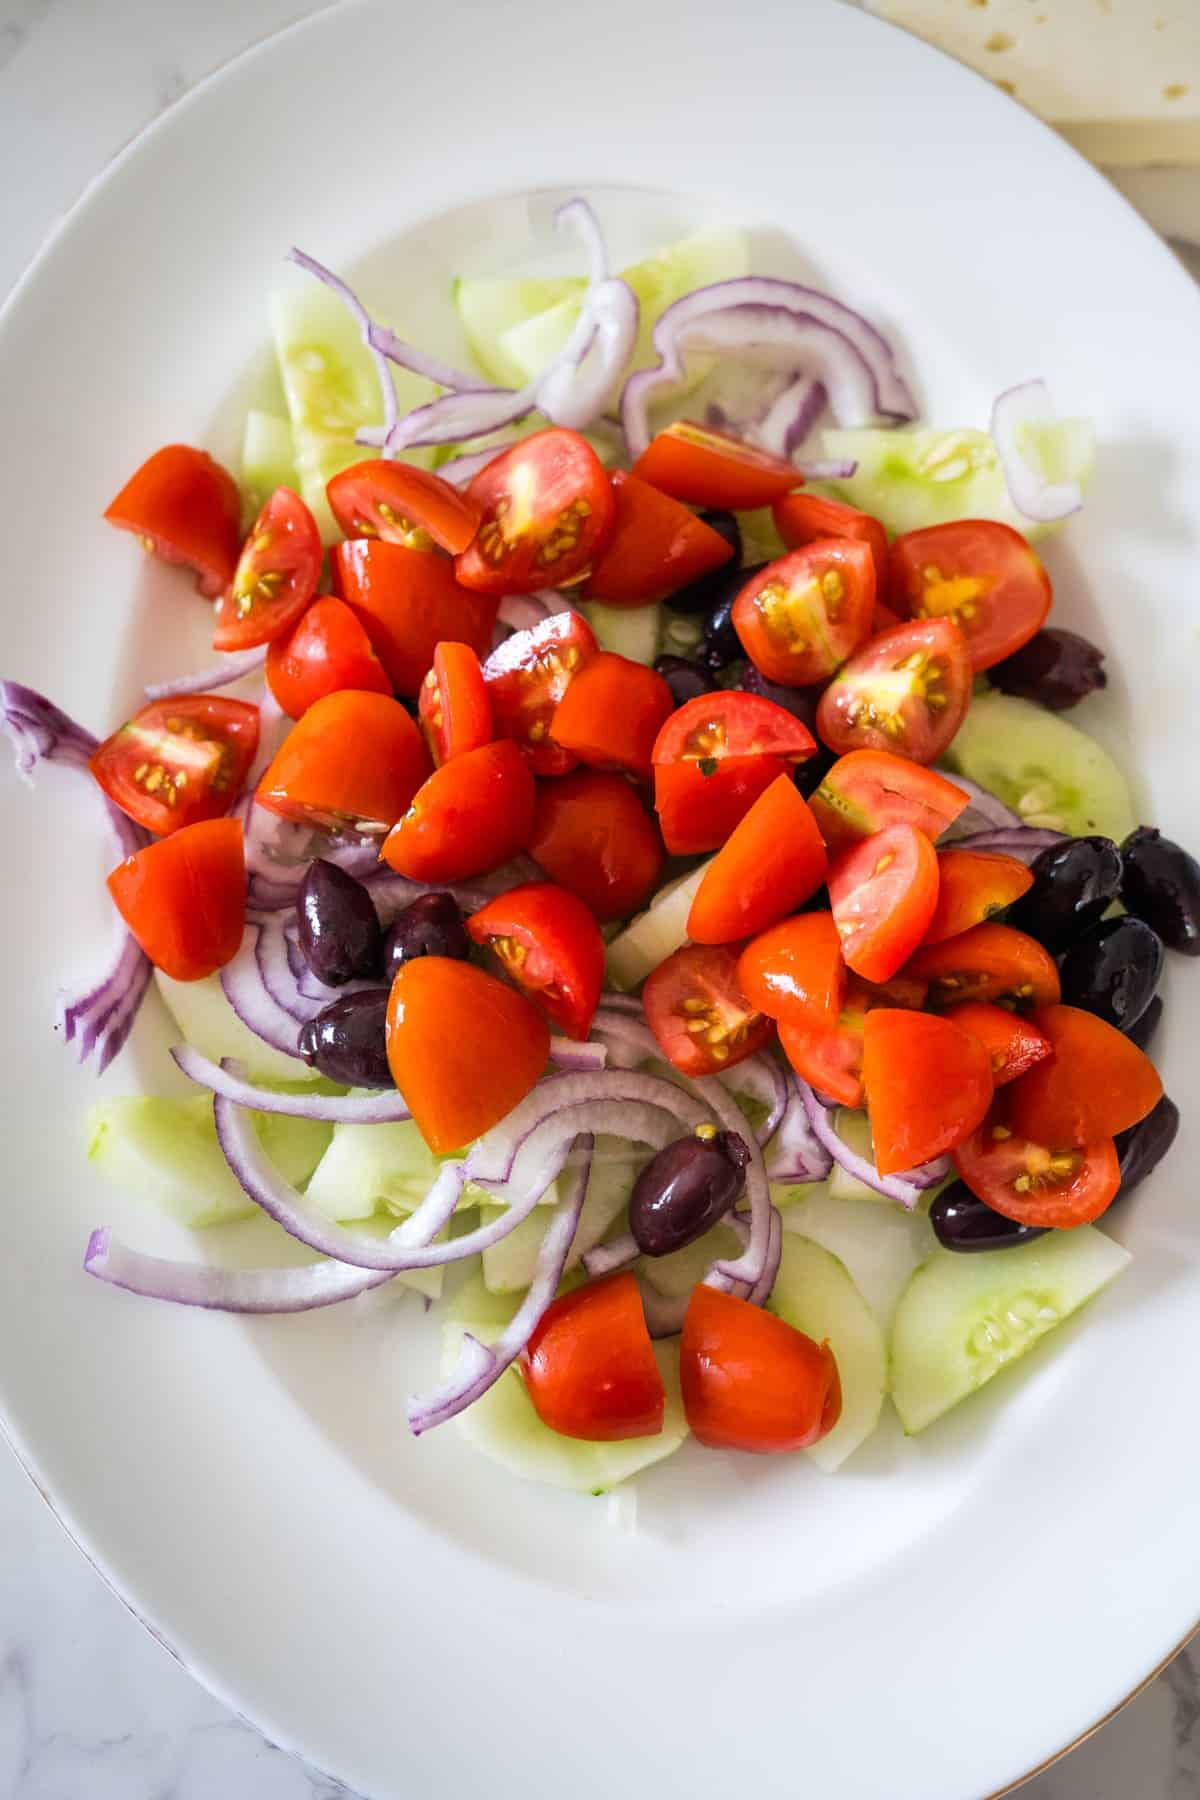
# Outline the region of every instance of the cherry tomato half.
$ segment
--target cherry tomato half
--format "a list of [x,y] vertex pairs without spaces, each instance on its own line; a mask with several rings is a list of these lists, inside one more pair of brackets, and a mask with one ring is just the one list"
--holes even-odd
[[1024,537],[1007,525],[992,520],[963,520],[918,530],[899,537],[890,548],[889,597],[896,609],[914,619],[951,618],[963,632],[974,670],[983,671],[1019,650],[1043,625],[1053,600],[1050,581],[1041,562]]
[[929,944],[936,944],[961,933],[1003,911],[1033,885],[1033,874],[1019,859],[1003,855],[949,848],[938,853],[939,883],[938,903],[924,941]]
[[297,720],[318,700],[340,690],[357,689],[392,695],[392,685],[366,633],[353,611],[341,600],[330,595],[315,599],[288,634],[273,641],[268,648],[266,671],[268,686],[288,717]]
[[685,1075],[701,1076],[732,1066],[756,1052],[771,1036],[774,1024],[750,1006],[738,983],[735,952],[726,946],[712,947],[688,944],[672,954],[651,973],[644,985],[642,999],[647,1020],[665,1057]]
[[239,793],[258,747],[260,723],[257,706],[216,695],[184,695],[148,704],[96,749],[88,763],[95,780],[117,807],[159,837],[226,812]]
[[436,766],[492,741],[494,734],[491,702],[476,652],[467,644],[442,642],[435,648],[433,665],[421,683],[418,714]]
[[844,997],[835,1024],[824,1026],[797,1012],[785,1015],[779,1022],[780,1043],[796,1072],[820,1093],[849,1108],[858,1109],[865,1104],[862,1078],[864,1020],[868,1011],[879,1006],[918,1009],[924,1001],[924,985],[910,980],[904,975],[878,987],[850,975],[846,981]]
[[810,799],[810,806],[831,854],[894,823],[909,823],[934,841],[968,805],[968,795],[943,775],[888,751],[863,749],[841,756],[828,770]]
[[796,549],[822,538],[848,538],[864,542],[870,549],[875,572],[877,596],[881,601],[887,592],[888,570],[888,537],[883,525],[870,515],[838,500],[804,492],[790,493],[773,505],[772,514],[776,529],[789,549]]
[[265,644],[289,631],[316,593],[323,553],[319,531],[308,507],[291,489],[277,487],[250,529],[229,587],[223,598],[213,641],[215,650],[236,651]]
[[767,680],[801,686],[825,682],[870,635],[875,603],[875,573],[870,548],[849,538],[825,538],[794,551],[759,570],[736,597],[732,614],[733,624],[745,652]]
[[615,502],[606,470],[586,440],[574,431],[553,427],[526,437],[488,463],[470,482],[466,498],[481,511],[481,523],[472,544],[456,560],[457,577],[466,587],[498,595],[526,594],[545,587],[567,585],[586,576],[611,533]]
[[1039,1007],[1033,1014],[1033,1025],[1049,1039],[1053,1054],[1023,1075],[1009,1090],[1006,1120],[1018,1135],[1054,1147],[1082,1145],[1129,1130],[1150,1112],[1162,1096],[1163,1084],[1149,1057],[1124,1034],[1094,1014],[1071,1006],[1051,1004]]
[[574,677],[599,653],[594,633],[581,615],[569,610],[549,616],[535,626],[516,631],[488,656],[482,667],[493,709],[495,730],[523,747],[534,773],[546,775],[564,774],[576,765],[576,756],[548,738],[554,715]]
[[237,819],[211,819],[190,825],[128,857],[108,876],[109,891],[127,927],[151,961],[173,979],[184,982],[202,979],[231,961],[240,947],[245,921],[246,879],[242,822]]
[[404,814],[429,770],[428,752],[416,725],[399,701],[383,694],[347,689],[325,696],[308,709],[290,733],[261,779],[256,795],[258,805],[317,829],[383,834]]
[[330,557],[334,583],[366,631],[396,691],[415,700],[439,642],[466,643],[481,659],[488,654],[499,600],[467,590],[454,579],[454,564],[438,553],[360,538],[335,546]]
[[886,981],[904,965],[925,936],[938,899],[938,859],[927,837],[909,824],[892,825],[844,851],[829,868],[828,883],[832,911],[848,967],[873,983]]
[[783,708],[761,696],[728,690],[697,696],[676,710],[665,723],[654,745],[655,800],[666,847],[675,854],[688,854],[719,847],[762,792],[793,763],[814,754],[815,746],[806,726]]
[[509,979],[571,1038],[586,1039],[599,1000],[604,974],[604,942],[594,916],[577,896],[552,882],[522,883],[493,900],[466,921],[471,941],[494,952]]
[[665,1411],[665,1390],[648,1331],[636,1278],[629,1271],[578,1288],[552,1302],[535,1327],[521,1361],[527,1391],[541,1422],[561,1435],[588,1441],[610,1442],[661,1434]]
[[807,901],[826,879],[827,859],[824,845],[809,808],[789,775],[783,774],[760,795],[709,864],[692,903],[687,924],[688,937],[701,944],[729,943],[758,933]]
[[1112,1137],[1100,1137],[1085,1144],[1053,1148],[1019,1135],[1007,1125],[1005,1108],[1000,1104],[980,1129],[955,1149],[952,1156],[958,1173],[973,1193],[995,1212],[1025,1225],[1067,1229],[1092,1221],[1104,1212],[1120,1188],[1119,1158]]
[[803,1027],[829,1029],[837,1025],[846,994],[847,972],[835,923],[829,911],[816,911],[785,919],[759,935],[740,953],[737,964],[737,980],[750,1003],[767,1016],[779,1020],[795,1020]]
[[185,445],[171,444],[158,450],[142,464],[106,509],[104,518],[119,528],[135,533],[146,550],[168,563],[185,565],[195,572],[198,591],[209,598],[222,594],[234,577],[241,545],[241,498],[235,479],[206,453]]
[[627,918],[645,905],[659,884],[665,856],[657,825],[630,784],[619,775],[582,768],[563,777],[538,783],[529,852],[550,878],[579,896],[601,922]]
[[794,1451],[810,1446],[831,1431],[841,1415],[842,1397],[837,1363],[827,1343],[820,1344],[763,1308],[700,1283],[693,1290],[685,1317],[680,1347],[681,1386],[686,1417],[693,1435],[706,1446],[767,1454]]
[[526,847],[532,828],[535,783],[527,763],[515,745],[502,739],[457,756],[429,776],[385,840],[380,854],[390,866],[410,879],[429,882],[461,881],[494,870]]
[[941,619],[910,623],[870,639],[835,676],[819,700],[817,730],[825,744],[840,755],[861,748],[887,750],[922,764],[935,760],[947,747],[965,717],[971,694],[972,671],[965,638],[950,620]]
[[675,709],[674,699],[665,678],[649,667],[616,654],[601,652],[576,672],[554,712],[549,729],[551,741],[589,767],[620,770],[647,782],[652,775],[651,755],[662,726]]
[[689,420],[677,420],[657,435],[634,464],[633,474],[677,500],[695,506],[741,511],[770,505],[785,494],[803,485],[802,477],[791,464],[737,438]]
[[349,465],[327,483],[327,495],[334,515],[346,538],[367,537],[428,551],[434,545],[454,555],[469,547],[483,515],[479,504],[437,475],[393,460],[371,459]]
[[944,1016],[978,1039],[989,1053],[994,1084],[997,1088],[1014,1080],[1053,1053],[1050,1041],[1031,1021],[1003,1007],[983,1002],[968,1001],[947,1009]]
[[938,1009],[969,999],[1024,1008],[1057,1002],[1061,992],[1057,966],[1047,951],[1034,939],[1010,926],[987,922],[935,945],[923,946],[914,956],[906,972],[930,983],[929,1004]]
[[881,1174],[893,1174],[928,1161],[957,1145],[981,1124],[991,1104],[993,1089],[990,1054],[978,1039],[948,1020],[922,1012],[880,1007],[867,1012],[864,1023],[862,1077],[868,1105],[876,1167]]
[[607,544],[595,562],[585,588],[588,594],[612,606],[629,607],[644,605],[677,591],[727,562],[734,552],[730,543],[686,507],[641,479],[620,470],[610,476],[615,504],[613,526]]

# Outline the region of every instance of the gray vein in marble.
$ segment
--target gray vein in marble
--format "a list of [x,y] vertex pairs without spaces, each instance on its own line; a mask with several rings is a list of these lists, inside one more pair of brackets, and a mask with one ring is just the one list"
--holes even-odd
[[0,23],[0,71],[4,70],[15,58],[26,41],[30,32],[47,11],[53,0],[8,0],[4,10],[6,15]]

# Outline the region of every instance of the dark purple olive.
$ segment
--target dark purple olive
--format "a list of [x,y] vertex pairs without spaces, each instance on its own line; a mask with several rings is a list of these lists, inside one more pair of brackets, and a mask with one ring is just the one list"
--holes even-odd
[[1163,1014],[1163,1001],[1160,995],[1156,995],[1126,1034],[1137,1047],[1146,1051],[1157,1030]]
[[929,1219],[938,1240],[946,1249],[959,1252],[989,1251],[1014,1246],[1045,1234],[1046,1228],[1024,1225],[998,1214],[970,1191],[964,1182],[957,1181],[937,1195],[929,1208]]
[[740,1136],[702,1126],[696,1133],[665,1146],[642,1171],[634,1187],[629,1207],[630,1229],[641,1251],[650,1256],[664,1256],[698,1239],[732,1208],[743,1188],[749,1151]]
[[387,932],[383,949],[383,973],[390,983],[403,965],[420,957],[434,955],[464,961],[469,955],[471,946],[460,909],[451,894],[443,892],[424,894],[397,914]]
[[301,1027],[298,1046],[303,1059],[332,1081],[355,1087],[386,1088],[394,1086],[386,1054],[386,1019],[389,991],[384,987],[342,996]]
[[354,978],[376,976],[380,971],[383,935],[368,889],[342,869],[323,858],[311,863],[300,889],[297,904],[300,949],[313,973],[326,985],[339,986]]
[[1039,632],[1020,649],[988,670],[988,682],[1007,693],[1036,702],[1054,711],[1068,710],[1092,692],[1107,685],[1103,652],[1082,636],[1062,628],[1049,628]]
[[715,683],[709,671],[693,660],[673,654],[662,654],[656,660],[653,667],[666,681],[677,707],[703,694],[714,690]]
[[1200,863],[1177,843],[1165,838],[1155,828],[1141,827],[1129,836],[1122,845],[1124,871],[1121,896],[1128,910],[1153,928],[1168,947],[1192,956],[1200,955]]
[[1129,1193],[1147,1177],[1166,1154],[1175,1140],[1180,1124],[1179,1109],[1165,1093],[1150,1113],[1136,1125],[1116,1137],[1115,1142],[1120,1164],[1121,1182],[1118,1198]]
[[719,509],[707,509],[699,514],[700,518],[729,544],[733,553],[729,561],[703,575],[664,599],[664,604],[672,611],[685,614],[699,614],[709,612],[720,595],[731,573],[740,570],[742,547],[740,528],[735,514]]
[[739,676],[737,685],[745,691],[765,698],[784,709],[803,723],[815,736],[817,706],[823,690],[819,687],[794,687],[768,681],[753,663],[747,663]]
[[1109,838],[1090,836],[1070,840],[1042,851],[1031,865],[1034,885],[1007,911],[1006,922],[1038,940],[1052,952],[1062,951],[1091,925],[1096,924],[1120,892],[1123,859],[1115,844]]
[[1140,919],[1127,915],[1097,923],[1075,940],[1062,959],[1060,970],[1063,1003],[1091,1012],[1123,1031],[1135,1024],[1153,998],[1161,976],[1164,958],[1163,945],[1156,933]]
[[723,576],[722,587],[704,622],[703,641],[699,656],[703,665],[715,672],[722,670],[730,663],[744,658],[744,651],[732,623],[731,615],[734,602],[742,588],[766,564],[759,564],[744,570],[724,570],[717,572]]

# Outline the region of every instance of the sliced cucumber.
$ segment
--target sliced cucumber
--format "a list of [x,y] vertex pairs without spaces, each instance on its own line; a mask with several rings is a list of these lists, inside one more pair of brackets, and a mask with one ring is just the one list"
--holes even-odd
[[440,1165],[412,1120],[372,1125],[339,1125],[334,1128],[331,1141],[309,1184],[307,1199],[329,1217],[342,1222],[367,1219],[380,1212],[399,1216],[416,1210],[436,1179]]
[[259,410],[247,412],[242,448],[241,483],[245,513],[248,521],[252,521],[275,489],[282,485],[298,492],[298,477],[294,460],[291,425],[287,417]]
[[582,294],[587,282],[581,277],[554,279],[462,278],[454,282],[453,297],[473,358],[487,378],[500,386],[521,387],[527,378],[522,365],[506,350],[504,340],[507,332],[542,314],[565,299]]
[[[429,1268],[400,1271],[393,1279],[400,1285],[420,1293],[432,1300],[440,1299],[443,1291],[445,1270],[441,1265]],[[350,1227],[354,1235],[373,1241],[379,1241],[395,1229],[395,1217],[388,1213],[373,1218],[352,1221]],[[463,1269],[476,1267],[478,1259],[472,1258],[457,1266]],[[442,1231],[434,1241],[439,1243],[445,1240],[447,1233]],[[451,1230],[450,1236],[457,1235]],[[473,1211],[469,1217],[475,1218]]]
[[844,1265],[837,1257],[813,1241],[789,1235],[784,1241],[780,1267],[768,1306],[771,1311],[818,1342],[828,1342],[837,1362],[842,1395],[842,1413],[835,1428],[806,1453],[825,1472],[833,1472],[872,1434],[878,1422],[887,1385],[887,1351],[880,1325]]
[[[834,1122],[837,1133],[851,1150],[874,1163],[874,1150],[868,1115],[862,1111],[854,1111],[843,1107],[838,1109]],[[862,1200],[892,1206],[896,1204],[835,1163],[829,1178],[829,1190],[831,1197],[837,1200]]]
[[654,968],[687,941],[686,926],[692,903],[708,865],[707,861],[694,870],[675,879],[661,889],[648,909],[634,919],[607,947],[606,966],[608,978],[615,987],[627,991],[637,987]]
[[[673,1453],[688,1435],[679,1388],[678,1355],[674,1340],[654,1347],[668,1394],[663,1429],[658,1436],[607,1443],[571,1439],[554,1432],[539,1420],[518,1370],[513,1368],[455,1421],[463,1437],[479,1451],[520,1477],[580,1492],[598,1494]],[[464,1286],[450,1308],[443,1339],[443,1368],[448,1372],[457,1356],[462,1333],[468,1331],[486,1343],[496,1340],[520,1304],[515,1297],[492,1295],[477,1276]]]
[[[645,1161],[626,1140],[603,1135],[597,1138],[587,1193],[566,1269],[574,1269],[585,1252],[601,1242],[613,1224],[623,1213],[638,1171]],[[533,1280],[537,1258],[546,1229],[546,1214],[536,1211],[507,1236],[482,1253],[483,1279],[491,1293],[522,1293]],[[505,1209],[487,1205],[480,1207],[481,1222],[487,1223],[501,1215]]]
[[[845,1266],[883,1329],[888,1331],[897,1305],[917,1266],[937,1248],[932,1229],[924,1217],[908,1214],[898,1207],[881,1207],[873,1201],[833,1199],[827,1186],[819,1185],[798,1192],[800,1197],[782,1213],[785,1231],[813,1240],[837,1257]],[[778,1189],[772,1188],[772,1198],[779,1204]]]
[[773,561],[787,553],[787,547],[779,533],[769,507],[738,514],[742,538],[742,564],[748,569],[759,563]]
[[667,1298],[683,1298],[702,1279],[714,1259],[735,1259],[741,1252],[741,1241],[729,1225],[719,1224],[696,1241],[664,1256],[639,1258],[637,1269]]
[[320,1075],[299,1057],[290,1057],[264,1043],[240,1021],[227,1000],[217,975],[193,982],[177,982],[156,969],[155,978],[158,989],[184,1040],[214,1063],[226,1058],[239,1060],[256,1080],[306,1084],[318,1080]]
[[1025,1353],[1045,1335],[1112,1281],[1130,1261],[1128,1252],[1093,1227],[1082,1226],[1006,1250],[964,1255],[939,1249],[916,1271],[897,1308],[891,1342],[892,1394],[906,1432],[911,1435],[922,1430]]
[[[975,429],[830,430],[822,434],[820,456],[856,461],[855,475],[832,484],[815,484],[814,491],[827,491],[878,518],[893,535],[963,518],[999,519],[1032,539],[1046,534],[1054,527],[1032,521],[1013,507],[993,440],[988,433]],[[1049,480],[1087,482],[1095,462],[1094,430],[1086,419],[1064,419],[1026,428],[1025,453],[1041,466]]]
[[[174,1099],[151,1096],[115,1098],[94,1104],[88,1111],[88,1155],[113,1186],[134,1194],[191,1227],[205,1227],[253,1215],[257,1210],[231,1172],[217,1142],[211,1098],[202,1096]],[[251,1117],[265,1152],[292,1186],[302,1187],[310,1178],[327,1147],[333,1128],[318,1122],[255,1112]]]
[[1125,776],[1102,747],[1078,727],[1029,701],[990,691],[977,695],[943,760],[948,767],[979,783],[1016,810],[1027,824],[1078,835],[1100,834],[1120,842],[1137,824]]
[[633,608],[612,607],[597,601],[589,601],[582,604],[582,609],[602,649],[651,666],[659,652],[661,610],[657,604]]

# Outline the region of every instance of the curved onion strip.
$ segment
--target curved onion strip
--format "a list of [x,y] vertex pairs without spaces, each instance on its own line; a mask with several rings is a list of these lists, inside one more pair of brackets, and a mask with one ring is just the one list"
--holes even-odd
[[580,431],[590,426],[603,410],[614,384],[629,362],[637,340],[640,310],[636,294],[622,279],[602,281],[586,304],[594,329],[577,359],[560,359],[540,378],[537,397],[539,409],[555,424]]
[[968,797],[968,805],[948,829],[938,839],[943,848],[954,840],[978,830],[981,824],[993,829],[1019,828],[1022,824],[1021,817],[994,794],[973,780],[957,772],[938,770],[943,776]]
[[773,1204],[770,1209],[770,1217],[768,1246],[762,1274],[745,1298],[752,1304],[762,1306],[769,1298],[778,1275],[782,1253],[783,1229],[782,1214]]
[[229,1061],[218,1067],[187,1043],[174,1046],[170,1053],[181,1071],[200,1086],[240,1106],[258,1111],[329,1123],[368,1124],[404,1121],[412,1115],[398,1090],[389,1090],[341,1096],[305,1093],[287,1093],[257,1086],[246,1078],[238,1064]]
[[804,1106],[815,1135],[832,1156],[835,1162],[850,1174],[888,1199],[895,1201],[909,1211],[915,1208],[923,1192],[945,1178],[950,1168],[949,1158],[944,1156],[899,1174],[881,1175],[873,1164],[847,1146],[835,1130],[830,1112],[821,1103],[808,1085],[801,1080],[798,1084]]
[[289,947],[281,914],[276,914],[258,926],[255,944],[255,961],[264,990],[276,1007],[300,1026],[315,1017],[329,1001],[308,1000],[303,996],[289,956]]
[[265,986],[257,955],[258,939],[265,926],[249,921],[238,954],[220,971],[220,983],[223,991],[238,1018],[255,1036],[283,1054],[298,1057],[298,1022],[276,1002]]
[[548,615],[547,607],[539,594],[504,596],[500,601],[497,615],[500,622],[513,631],[531,628],[541,623]]
[[[542,1081],[514,1110],[475,1145],[467,1158],[469,1179],[482,1184],[505,1182],[512,1176],[517,1157],[536,1129],[562,1110],[582,1102],[608,1101],[657,1110],[692,1129],[709,1119],[709,1109],[694,1100],[674,1083],[658,1077],[606,1069],[595,1073],[562,1075]],[[597,1130],[615,1129],[616,1135],[630,1136],[618,1126],[598,1126]]]
[[381,1273],[326,1260],[295,1267],[252,1269],[229,1269],[172,1260],[136,1251],[115,1238],[107,1225],[92,1232],[83,1263],[87,1274],[138,1295],[213,1310],[247,1313],[274,1314],[303,1311],[343,1301],[392,1279],[391,1272]]
[[582,1255],[581,1263],[589,1278],[599,1278],[613,1273],[628,1266],[637,1259],[641,1252],[631,1232],[626,1231],[610,1241],[596,1246]]
[[834,459],[803,459],[793,458],[797,474],[810,481],[832,481],[847,480],[854,476],[858,466],[857,459],[850,458]]
[[833,1167],[833,1156],[816,1136],[811,1125],[795,1078],[788,1075],[788,1099],[781,1123],[766,1160],[767,1179],[773,1183],[806,1183],[824,1181]]
[[[760,1146],[766,1147],[781,1123],[789,1101],[790,1089],[785,1071],[773,1057],[760,1051],[726,1071],[719,1072],[715,1078],[733,1093],[745,1093],[769,1108],[767,1114],[755,1133]],[[742,1120],[742,1135],[746,1130],[746,1121]]]
[[145,685],[144,692],[147,700],[154,701],[181,695],[202,694],[223,688],[264,667],[267,653],[265,646],[227,655],[219,665],[197,673]]
[[606,1068],[607,1050],[603,1044],[594,1042],[577,1042],[556,1034],[551,1036],[549,1056],[552,1063],[566,1072],[595,1072]]
[[826,392],[823,384],[812,376],[801,374],[794,379],[771,404],[761,422],[748,434],[753,442],[775,455],[790,461],[816,423],[826,404]]
[[522,432],[516,428],[509,428],[496,433],[494,439],[487,446],[449,458],[438,466],[437,472],[440,477],[458,487],[466,486],[501,453],[522,437]]
[[1050,523],[1067,517],[1081,509],[1084,499],[1078,481],[1051,482],[1028,457],[1022,439],[1023,428],[1051,422],[1056,416],[1044,381],[1031,380],[1002,392],[994,402],[991,420],[991,432],[1012,503],[1019,512],[1035,522]]
[[1005,854],[1013,857],[1029,865],[1045,850],[1069,841],[1067,834],[1047,829],[1027,826],[1020,826],[972,833],[956,840],[953,847],[958,849]]

